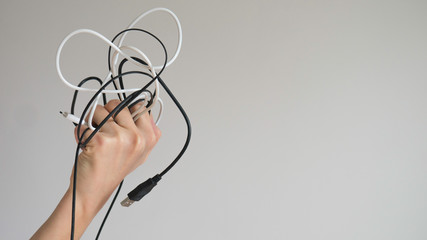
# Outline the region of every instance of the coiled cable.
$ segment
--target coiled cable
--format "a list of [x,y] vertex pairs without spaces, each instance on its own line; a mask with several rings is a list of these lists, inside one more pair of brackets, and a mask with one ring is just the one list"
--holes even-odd
[[[150,111],[158,101],[160,105],[160,111],[156,121],[156,125],[160,120],[163,108],[163,104],[159,96],[161,86],[176,105],[185,120],[187,128],[187,135],[186,140],[181,150],[173,161],[160,173],[144,182],[128,194],[127,203],[137,201],[150,191],[157,183],[180,159],[188,147],[191,137],[191,123],[184,109],[160,76],[168,65],[174,62],[180,51],[182,42],[182,33],[181,26],[178,19],[174,13],[167,9],[163,8],[156,8],[142,14],[134,21],[130,24],[128,28],[120,32],[110,41],[100,34],[92,30],[86,29],[77,30],[68,35],[60,45],[57,54],[56,65],[59,77],[65,84],[75,90],[72,101],[70,113],[75,114],[75,104],[79,91],[84,91],[95,92],[83,110],[79,122],[74,124],[77,126],[77,134],[78,142],[75,155],[73,178],[72,211],[71,232],[70,239],[74,240],[75,220],[77,172],[78,158],[80,152],[111,117],[115,117],[121,110],[127,107],[129,108],[142,101],[143,106],[135,112],[132,116],[135,122],[144,112]],[[100,78],[94,76],[85,78],[76,87],[66,80],[61,71],[59,63],[62,49],[65,44],[71,37],[84,33],[91,34],[101,39],[109,45],[108,54],[108,73],[103,82]],[[168,56],[166,48],[160,39],[153,34],[145,30],[133,27],[135,24],[147,15],[156,11],[164,11],[170,14],[174,19],[178,29],[178,42],[176,51],[173,57],[168,61]],[[155,39],[161,46],[164,52],[164,63],[160,66],[153,66],[147,56],[140,50],[132,46],[122,46],[126,34],[131,31],[144,33]],[[92,119],[96,106],[102,94],[104,106],[107,103],[106,96],[109,93],[116,94],[121,101],[96,127],[92,126]],[[151,80],[141,88],[137,89],[126,89],[124,85],[125,78],[131,75],[140,75],[149,77]],[[123,180],[119,185],[100,227],[97,234],[96,239],[98,239],[105,223],[120,192],[123,182]],[[126,62],[130,62],[139,68],[145,71],[131,71],[123,72],[123,67]],[[87,88],[82,86],[89,81],[96,81],[101,85],[99,89]],[[80,134],[80,130],[84,122],[85,117],[89,117],[87,123],[89,127]],[[133,51],[137,56],[129,55],[123,52],[124,49]],[[91,134],[83,141],[85,135],[89,129],[93,130]],[[153,93],[148,88],[154,83],[155,88]],[[106,89],[112,82],[115,90]],[[124,58],[119,63],[119,54]],[[114,42],[119,38],[119,44],[115,45]],[[119,84],[115,83],[118,79]]]

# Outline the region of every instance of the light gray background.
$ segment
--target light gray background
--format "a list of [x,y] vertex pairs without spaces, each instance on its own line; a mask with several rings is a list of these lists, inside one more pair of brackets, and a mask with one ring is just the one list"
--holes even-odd
[[[170,8],[178,15],[183,25],[184,41],[181,55],[165,73],[164,78],[185,107],[193,123],[194,133],[190,148],[181,161],[146,198],[127,209],[116,205],[105,227],[102,239],[285,239],[427,239],[427,126],[427,70],[427,2],[422,0],[315,1],[2,1],[0,9],[1,42],[0,147],[1,155],[0,178],[0,239],[28,239],[50,214],[67,188],[75,150],[72,125],[58,114],[58,110],[68,110],[73,92],[58,79],[54,64],[57,47],[67,34],[78,28],[91,28],[111,38],[142,12],[160,6]],[[119,201],[137,184],[161,170],[172,160],[185,139],[184,123],[170,101],[166,101],[166,112],[161,125],[163,136],[148,162],[126,179]],[[105,76],[105,45],[88,36],[71,41],[64,51],[64,71],[70,78],[79,79],[90,75]],[[173,53],[176,37],[173,22],[164,13],[148,18],[141,26],[159,35]],[[82,239],[93,239],[101,220],[98,216]]]

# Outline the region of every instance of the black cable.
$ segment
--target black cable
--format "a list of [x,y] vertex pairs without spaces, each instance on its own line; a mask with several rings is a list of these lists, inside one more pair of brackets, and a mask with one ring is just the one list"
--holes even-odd
[[[177,99],[175,97],[159,75],[158,80],[171,98],[180,111],[183,116],[187,126],[187,136],[186,140],[182,149],[172,163],[165,169],[159,174],[158,174],[152,178],[147,179],[146,181],[138,185],[135,189],[128,193],[128,198],[123,201],[122,204],[124,206],[130,206],[133,202],[138,201],[151,191],[157,184],[161,180],[162,176],[166,174],[179,160],[182,156],[186,150],[190,142],[192,129],[191,128],[191,124],[187,115]],[[146,64],[140,59],[135,57],[131,57],[136,61],[141,62],[139,63]],[[121,62],[119,70],[127,60],[125,59]]]
[[[87,139],[82,144],[82,140],[84,135],[88,129],[85,130],[82,135],[78,137],[79,141],[76,152],[74,168],[75,168],[74,175],[73,185],[72,210],[72,217],[71,232],[70,237],[72,240],[74,239],[75,217],[75,208],[76,186],[77,182],[76,180],[77,174],[78,158],[79,150],[85,147],[86,145],[105,123],[112,115],[116,113],[118,109],[122,108],[122,106],[127,106],[132,101],[126,101],[126,99],[134,99],[140,94],[150,85],[157,79],[166,67],[167,59],[167,52],[165,47],[163,43],[156,36],[152,34],[147,31],[140,29],[127,29],[129,30],[122,31],[122,33],[127,31],[134,30],[144,32],[150,35],[156,39],[161,45],[164,51],[165,55],[165,62],[157,76],[155,77],[147,84],[144,87],[130,95],[131,98],[127,98],[123,101],[117,106],[113,110],[97,127]],[[97,91],[86,106],[82,114],[82,116],[77,127],[77,133],[79,136],[82,123],[85,116],[89,108],[100,93],[112,82],[119,77],[121,77],[130,74],[141,74],[146,75],[151,77],[150,75],[144,72],[136,71],[131,71],[129,72],[122,73],[117,76],[113,77]],[[104,224],[108,216],[109,211],[104,219]],[[111,203],[110,211],[114,203],[114,202]],[[100,230],[98,234],[100,234]]]
[[169,166],[160,173],[140,184],[134,189],[128,193],[128,196],[122,203],[123,206],[129,206],[135,202],[140,200],[152,190],[166,173],[177,163],[182,156],[186,150],[189,144],[191,137],[192,130],[190,121],[187,115],[177,99],[174,96],[170,90],[162,80],[160,77],[158,79],[163,87],[179,109],[185,120],[187,125],[187,137],[184,146],[175,159]]
[[[179,102],[172,93],[165,83],[160,77],[166,66],[167,62],[167,52],[163,43],[154,35],[147,31],[141,29],[133,28],[124,30],[119,33],[113,38],[112,43],[119,36],[124,33],[130,31],[138,31],[146,33],[156,39],[160,44],[164,51],[165,57],[164,63],[160,71],[153,78],[149,73],[138,71],[134,71],[122,72],[123,65],[129,60],[123,59],[118,67],[119,73],[117,76],[112,76],[103,86],[101,80],[96,77],[90,77],[82,80],[79,87],[89,80],[97,80],[101,85],[100,89],[94,94],[84,109],[81,116],[82,116],[77,126],[78,144],[76,151],[74,166],[74,171],[72,205],[72,214],[71,233],[70,238],[74,240],[75,218],[75,203],[76,193],[78,157],[80,150],[84,148],[88,143],[101,128],[111,117],[115,118],[119,112],[126,107],[130,108],[144,99],[141,99],[134,101],[141,93],[146,92],[150,93],[150,98],[147,103],[147,107],[151,105],[154,97],[158,94],[157,92],[151,93],[147,88],[157,79],[166,91],[178,108],[186,121],[188,133],[186,140],[182,149],[171,164],[159,174],[141,184],[130,193],[128,195],[134,192],[142,198],[146,194],[154,187],[161,178],[164,175],[176,164],[188,147],[191,136],[191,124],[188,117]],[[80,132],[84,117],[92,104],[98,97],[104,89],[112,83],[117,90],[118,88],[114,80],[119,79],[119,88],[124,89],[123,76],[137,74],[148,76],[152,79],[147,84],[140,89],[127,96],[123,93],[123,100],[118,93],[119,98],[121,101],[98,125],[92,133],[83,142],[83,137],[90,128],[85,129],[80,136]],[[119,186],[99,229],[96,238],[97,240],[110,213],[123,184],[123,180]],[[76,90],[73,97],[72,106],[72,113],[73,113],[78,90]],[[111,65],[110,61],[111,47],[109,47],[108,54],[108,67],[111,73]],[[140,63],[147,65],[143,60],[131,56],[132,59]],[[104,92],[103,94],[104,106],[106,103],[106,97]],[[145,185],[141,188],[139,187]]]
[[75,220],[75,212],[76,194],[76,190],[77,174],[77,170],[78,156],[80,149],[81,145],[80,144],[84,136],[89,129],[90,128],[88,128],[84,130],[81,137],[79,138],[79,142],[76,149],[75,159],[74,163],[73,180],[73,185],[72,204],[72,213],[71,232],[71,237],[70,235],[71,240],[75,239],[74,238]]
[[118,187],[118,188],[114,197],[111,204],[110,205],[106,214],[104,217],[104,218],[101,225],[100,226],[95,239],[98,240],[98,239],[100,235],[104,225],[113,207],[114,203],[116,200],[123,184],[124,180],[122,180]]
[[[98,77],[92,76],[90,77],[88,77],[82,80],[77,86],[80,87],[86,83],[87,82],[91,80],[95,80],[96,81],[102,86],[102,81]],[[74,93],[72,100],[72,102],[70,112],[72,114],[74,114],[75,104],[77,98],[78,92],[78,90],[75,90]],[[107,102],[106,97],[106,94],[104,93],[102,93],[103,97],[104,106]],[[75,125],[77,125],[76,123]]]
[[[191,137],[192,130],[190,121],[185,111],[179,102],[160,76],[159,75],[158,80],[162,86],[166,91],[175,104],[176,105],[183,116],[187,126],[187,136],[186,140],[182,149],[173,162],[165,169],[159,174],[160,176],[161,177],[167,173],[179,160],[182,156],[186,150],[189,144]],[[120,64],[119,67],[119,71],[120,73],[123,66],[127,61],[127,59],[123,59]],[[144,61],[138,58],[134,57],[131,58],[142,64],[147,65]]]
[[189,119],[185,111],[179,102],[167,86],[163,80],[159,77],[158,79],[160,83],[166,91],[178,108],[183,116],[187,126],[187,137],[183,147],[173,162],[165,169],[158,175],[162,176],[165,175],[178,161],[182,156],[188,147],[191,138],[192,130],[191,124]]

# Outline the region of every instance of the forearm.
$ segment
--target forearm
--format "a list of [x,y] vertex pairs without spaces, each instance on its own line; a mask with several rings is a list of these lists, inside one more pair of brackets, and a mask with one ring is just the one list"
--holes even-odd
[[[71,230],[72,188],[69,188],[59,203],[54,211],[48,219],[31,238],[32,240],[55,239],[69,239]],[[76,222],[75,231],[75,239],[79,239],[94,217],[97,211],[94,209],[87,208],[87,204],[82,203],[82,201],[78,198],[76,199],[75,224]]]

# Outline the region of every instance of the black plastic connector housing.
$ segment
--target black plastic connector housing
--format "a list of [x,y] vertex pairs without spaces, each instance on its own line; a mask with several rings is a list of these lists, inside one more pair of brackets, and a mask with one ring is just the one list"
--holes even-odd
[[152,178],[147,179],[146,181],[138,185],[135,189],[128,193],[128,198],[133,201],[138,201],[151,191],[157,184],[161,179],[161,176],[157,174],[157,175]]

